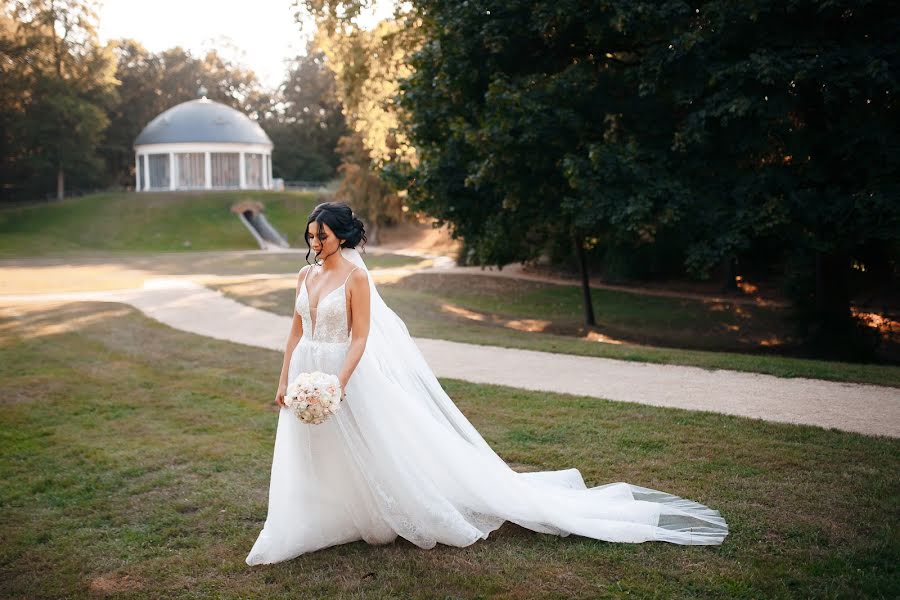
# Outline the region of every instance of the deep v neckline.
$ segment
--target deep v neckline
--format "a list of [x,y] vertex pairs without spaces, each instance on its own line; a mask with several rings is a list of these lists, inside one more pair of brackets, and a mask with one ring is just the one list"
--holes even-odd
[[[309,292],[307,282],[309,276],[308,272],[305,278],[304,276],[303,287],[307,297],[307,305],[311,323],[311,337],[314,336],[316,330],[317,314],[314,319],[312,312],[313,307],[311,305]],[[346,279],[349,278],[349,274],[343,283],[320,298],[315,308],[318,314],[318,308],[322,303],[325,300],[332,294],[342,288],[346,286]]]

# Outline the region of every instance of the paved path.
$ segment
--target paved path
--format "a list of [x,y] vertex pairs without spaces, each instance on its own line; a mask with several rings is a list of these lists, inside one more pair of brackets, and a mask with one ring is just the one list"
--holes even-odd
[[[416,337],[415,341],[437,376],[537,390],[554,391],[650,405],[709,411],[774,421],[814,425],[873,435],[900,437],[900,390],[894,388],[799,378],[783,378],[753,373],[645,363],[485,346]],[[108,301],[128,303],[149,316],[175,328],[206,336],[283,352],[291,319],[244,305],[187,279],[147,279],[144,288],[112,291],[0,296],[0,303],[43,301]]]

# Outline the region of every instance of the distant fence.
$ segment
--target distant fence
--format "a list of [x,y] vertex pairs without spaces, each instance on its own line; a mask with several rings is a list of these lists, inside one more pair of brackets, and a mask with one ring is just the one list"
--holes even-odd
[[284,190],[301,191],[324,191],[328,189],[328,181],[284,181]]
[[[9,207],[54,201],[58,198],[56,191],[37,192],[13,185],[0,185],[0,206]],[[66,189],[64,194],[65,198],[77,197],[104,192],[129,192],[134,191],[134,186],[108,186],[105,187]],[[330,182],[324,181],[284,181],[284,190],[299,191],[323,192],[328,190]]]

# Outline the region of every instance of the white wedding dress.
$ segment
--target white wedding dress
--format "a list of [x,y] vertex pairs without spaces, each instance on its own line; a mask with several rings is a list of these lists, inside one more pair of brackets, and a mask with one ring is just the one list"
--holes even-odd
[[[245,562],[250,565],[274,563],[334,545],[360,540],[373,544],[389,543],[400,536],[424,549],[439,543],[460,547],[470,545],[509,521],[538,532],[560,535],[576,534],[610,542],[664,541],[679,544],[721,544],[729,531],[726,522],[715,509],[666,493],[621,482],[587,488],[578,469],[522,473],[514,472],[489,446],[444,392],[396,314],[385,306],[369,273],[372,321],[366,349],[347,384],[344,405],[326,423],[305,425],[284,407],[279,412],[271,473],[267,519]],[[338,374],[349,345],[346,283],[322,296],[313,321],[304,280],[294,305],[303,322],[303,335],[289,359],[289,382],[300,373],[317,370]],[[356,250],[342,250],[343,255],[368,272]]]

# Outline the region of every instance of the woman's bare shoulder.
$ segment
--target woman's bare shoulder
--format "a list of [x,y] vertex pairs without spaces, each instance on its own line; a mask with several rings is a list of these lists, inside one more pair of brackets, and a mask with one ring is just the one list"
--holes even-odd
[[368,282],[368,277],[366,272],[363,268],[356,266],[351,272],[349,276],[352,285],[359,285],[360,282]]
[[298,273],[296,288],[298,295],[306,276],[310,272],[312,265],[306,264],[308,265],[303,266]]

